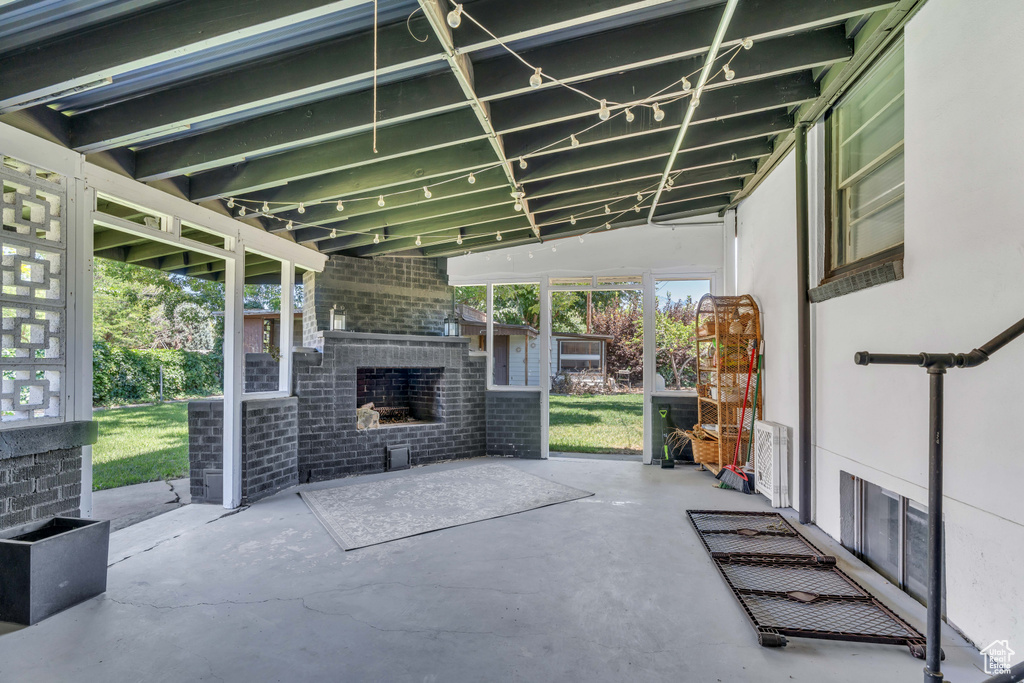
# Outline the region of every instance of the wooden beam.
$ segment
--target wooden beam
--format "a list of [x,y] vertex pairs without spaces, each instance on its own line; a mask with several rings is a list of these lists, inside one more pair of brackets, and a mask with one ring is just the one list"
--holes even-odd
[[[458,223],[446,220],[438,221],[426,221],[414,228],[409,226],[397,226],[392,229],[388,229],[382,239],[381,244],[389,244],[396,239],[407,238],[414,240],[416,236],[424,236],[440,232],[450,232],[454,240],[456,236],[452,231],[462,230],[467,234],[495,234],[496,232],[530,226],[530,222],[520,213],[516,213],[509,209],[502,211],[482,212],[479,219],[475,222]],[[341,236],[323,241],[317,244],[323,253],[328,253],[352,249],[373,244],[373,235]]]
[[[421,249],[442,244],[449,244],[458,248],[456,241],[460,234],[459,230],[450,229],[421,236],[421,246],[416,246],[414,237],[406,237],[389,240],[385,243],[368,245],[348,250],[340,253],[351,256],[364,257],[380,256],[404,252],[413,249]],[[501,243],[496,240],[494,229],[483,226],[478,226],[462,229],[463,245],[477,240],[499,244],[504,244],[523,237],[534,238],[532,227],[524,216],[520,216],[518,222],[507,222],[502,232]]]
[[[603,204],[608,204],[610,209],[616,213],[637,204],[645,203],[636,199],[637,192],[644,192],[644,199],[649,203],[650,187],[658,181],[648,179],[640,182],[635,181],[618,185],[605,186],[579,192],[552,197],[546,202],[535,202],[538,222],[542,224],[564,220],[563,214],[572,215],[572,209],[579,214],[581,207],[589,212]],[[739,177],[722,179],[675,188],[672,193],[673,198],[692,199],[728,193],[737,192],[743,187],[743,180]]]
[[[554,198],[563,195],[625,182],[646,180],[651,184],[653,178],[660,177],[664,165],[659,159],[649,161],[623,165],[561,177],[552,180],[535,183],[527,186],[527,190],[535,202],[549,197]],[[756,161],[750,160],[705,167],[683,172],[675,180],[676,187],[708,182],[727,178],[744,177],[755,171],[757,167]]]
[[190,4],[183,13],[181,3],[168,3],[139,13],[113,19],[85,32],[74,32],[31,46],[5,58],[3,79],[0,83],[0,109],[11,110],[47,101],[64,93],[84,89],[115,76],[232,42],[253,38],[261,34],[365,4],[365,0],[343,0],[335,3],[322,0],[290,0],[286,3],[275,0],[253,0],[240,4],[235,0],[206,0]]

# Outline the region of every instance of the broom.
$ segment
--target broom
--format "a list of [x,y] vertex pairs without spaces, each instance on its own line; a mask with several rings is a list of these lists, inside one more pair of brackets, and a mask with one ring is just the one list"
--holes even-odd
[[755,344],[751,354],[740,422],[738,428],[737,438],[733,463],[723,467],[716,476],[725,487],[735,489],[747,494],[753,494],[753,487],[749,477],[738,465],[738,461],[741,445],[747,402],[750,397],[750,382],[754,372],[755,362],[758,356],[759,347]]

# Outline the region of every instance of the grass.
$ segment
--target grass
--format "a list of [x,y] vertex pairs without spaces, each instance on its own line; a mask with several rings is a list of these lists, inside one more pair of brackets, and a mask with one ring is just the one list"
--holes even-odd
[[641,453],[643,432],[643,394],[610,395],[550,396],[549,448],[553,451],[596,453]]
[[93,418],[98,424],[99,438],[93,449],[93,490],[101,490],[145,482],[185,477],[189,472],[188,443],[187,402],[148,406],[111,409],[94,412]]

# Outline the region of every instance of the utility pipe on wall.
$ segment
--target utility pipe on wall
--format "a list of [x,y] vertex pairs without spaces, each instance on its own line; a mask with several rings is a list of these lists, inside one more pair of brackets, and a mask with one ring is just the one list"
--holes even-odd
[[796,129],[795,152],[796,160],[796,198],[797,258],[798,268],[797,279],[798,371],[799,423],[798,427],[799,461],[799,521],[803,524],[811,523],[813,519],[811,507],[812,464],[811,425],[811,382],[810,365],[811,357],[809,281],[809,225],[807,151],[807,123],[799,123]]

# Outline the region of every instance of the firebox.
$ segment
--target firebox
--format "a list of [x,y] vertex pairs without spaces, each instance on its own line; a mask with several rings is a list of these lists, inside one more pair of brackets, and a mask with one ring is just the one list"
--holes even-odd
[[441,402],[441,390],[444,368],[376,368],[357,368],[356,395],[356,408],[374,403],[374,410],[380,414],[380,425],[407,423],[429,423],[441,421],[443,414]]

